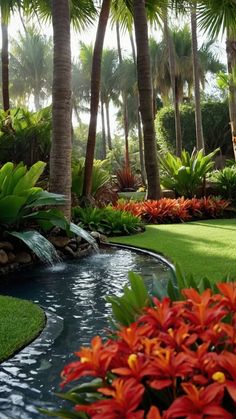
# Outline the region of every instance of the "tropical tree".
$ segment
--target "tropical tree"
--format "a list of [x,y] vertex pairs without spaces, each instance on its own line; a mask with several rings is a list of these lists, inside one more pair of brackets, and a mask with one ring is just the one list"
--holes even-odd
[[90,119],[88,137],[87,148],[86,153],[84,178],[83,191],[83,196],[87,198],[90,195],[92,183],[92,175],[94,155],[96,138],[96,134],[97,118],[99,102],[100,87],[101,71],[102,55],[105,33],[109,15],[111,3],[111,0],[103,0],[99,17],[95,43],[94,47],[93,56],[91,78],[91,91],[90,114]]
[[9,42],[8,35],[8,25],[10,17],[14,10],[19,9],[22,3],[21,0],[1,0],[0,4],[1,14],[1,22],[2,44],[1,56],[2,68],[2,89],[3,107],[4,111],[8,111],[10,107],[9,86],[9,50],[8,46]]
[[108,147],[110,151],[112,148],[111,136],[110,123],[110,116],[109,107],[110,101],[114,99],[117,94],[117,74],[118,58],[117,53],[115,49],[104,49],[103,52],[102,57],[101,80],[101,105],[102,109],[105,104],[106,115],[107,129],[107,137]]
[[56,0],[52,0],[52,16],[54,49],[53,54],[53,77],[52,100],[52,144],[50,158],[50,190],[64,195],[66,199],[66,203],[63,209],[67,218],[70,219],[71,211],[71,151],[72,147],[71,142],[71,59],[70,36],[70,15],[69,0],[62,0],[59,2]]
[[148,37],[147,16],[145,8],[145,0],[134,0],[133,6],[134,10],[134,24],[136,41],[137,55],[137,70],[140,105],[140,111],[143,125],[144,141],[144,146],[145,164],[147,175],[147,184],[148,188],[147,195],[148,199],[160,199],[160,186],[159,171],[157,159],[157,154],[154,124],[152,90],[151,73],[150,58],[148,42]]
[[228,76],[229,90],[229,107],[232,141],[235,158],[236,161],[236,50],[235,46],[236,42],[236,4],[234,0],[226,0],[222,2],[221,0],[201,0],[199,6],[199,17],[200,27],[204,29],[213,39],[221,33],[225,33],[226,37],[226,47],[228,66],[228,70],[229,78]]
[[33,94],[34,98],[34,103],[36,112],[41,106],[42,102],[47,96],[51,94],[52,76],[52,42],[50,38],[42,35],[33,27],[28,27],[26,33],[18,33],[18,39],[12,40],[11,45],[10,70],[12,95],[23,97],[22,96]]

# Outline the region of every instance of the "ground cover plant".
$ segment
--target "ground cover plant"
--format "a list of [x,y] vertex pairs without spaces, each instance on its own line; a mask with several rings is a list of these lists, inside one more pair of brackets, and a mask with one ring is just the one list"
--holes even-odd
[[74,221],[80,225],[83,228],[90,231],[97,231],[108,236],[132,234],[140,232],[145,228],[139,216],[136,216],[129,212],[124,211],[120,210],[115,210],[111,207],[101,208],[95,208],[89,207],[83,208],[79,207],[75,207],[72,212]]
[[179,224],[147,225],[144,232],[137,235],[122,237],[116,237],[109,240],[112,242],[134,246],[141,248],[150,250],[163,255],[169,260],[180,265],[182,271],[186,274],[193,274],[194,277],[201,278],[206,277],[211,281],[219,281],[229,274],[232,280],[236,279],[235,253],[236,241],[236,219],[219,219],[217,220],[208,220]]
[[31,342],[38,335],[45,325],[45,315],[43,310],[38,306],[31,302],[6,296],[0,296],[0,316],[1,320],[0,325],[0,362],[8,358],[23,347]]
[[144,222],[154,224],[173,223],[191,221],[197,219],[205,219],[222,217],[225,209],[229,206],[229,201],[216,198],[209,198],[205,197],[200,199],[195,198],[189,199],[180,198],[176,199],[165,198],[155,201],[145,201],[141,202],[131,201],[120,201],[112,208],[130,212],[130,213],[141,217]]
[[[214,294],[208,289],[201,294],[193,289],[184,289],[182,292],[184,300],[176,302],[168,298],[161,300],[154,298],[138,318],[127,326],[123,326],[104,341],[98,336],[93,338],[89,347],[83,347],[75,354],[79,359],[65,366],[61,374],[63,387],[69,383],[77,382],[77,386],[64,393],[59,393],[60,397],[73,403],[73,411],[68,414],[66,409],[52,413],[51,416],[78,418],[125,418],[170,419],[186,417],[202,418],[206,417],[233,419],[236,407],[236,378],[234,367],[236,360],[235,330],[236,284],[217,284],[218,293]],[[90,377],[91,381],[83,384],[79,381],[83,377]]]

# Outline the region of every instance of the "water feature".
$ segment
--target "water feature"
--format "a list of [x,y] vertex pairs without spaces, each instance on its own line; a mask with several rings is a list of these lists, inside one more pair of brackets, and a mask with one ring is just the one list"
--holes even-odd
[[40,338],[35,341],[11,359],[1,364],[0,369],[0,419],[40,419],[45,417],[37,412],[37,407],[58,407],[60,402],[52,393],[59,390],[60,372],[65,364],[75,359],[73,353],[82,345],[87,345],[95,334],[104,335],[104,330],[108,326],[108,317],[111,313],[110,308],[104,297],[108,295],[121,294],[123,286],[128,282],[128,271],[132,270],[142,274],[151,288],[152,286],[152,275],[157,276],[162,281],[166,281],[170,274],[170,267],[152,257],[129,250],[121,249],[108,249],[80,260],[61,263],[54,266],[38,267],[11,276],[8,281],[0,281],[0,294],[9,295],[34,301],[44,307],[48,314],[48,324]]

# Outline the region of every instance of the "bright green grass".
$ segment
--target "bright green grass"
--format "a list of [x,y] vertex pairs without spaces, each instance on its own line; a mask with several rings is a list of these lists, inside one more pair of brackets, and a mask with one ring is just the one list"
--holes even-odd
[[31,302],[10,297],[0,296],[0,362],[8,358],[32,341],[38,335],[45,325],[45,316],[43,310],[39,307]]
[[145,232],[137,235],[112,238],[111,241],[124,244],[131,245],[151,250],[163,255],[169,260],[180,265],[183,272],[187,273],[191,273],[196,277],[200,277],[207,276],[210,280],[219,281],[229,273],[231,278],[236,280],[236,219],[219,220],[214,220],[194,222],[179,224],[151,225],[147,226]]

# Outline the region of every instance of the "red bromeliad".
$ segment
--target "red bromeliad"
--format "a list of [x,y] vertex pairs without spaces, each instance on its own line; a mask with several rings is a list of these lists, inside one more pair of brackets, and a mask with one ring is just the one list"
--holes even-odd
[[162,419],[182,418],[195,419],[224,419],[235,419],[236,405],[236,329],[235,317],[236,293],[236,284],[219,284],[218,287],[222,294],[212,295],[211,290],[206,290],[201,295],[192,289],[184,290],[185,301],[172,302],[168,297],[160,301],[154,298],[152,307],[147,307],[136,322],[115,332],[113,338],[103,343],[100,337],[92,338],[91,347],[82,348],[76,355],[80,359],[65,367],[62,373],[63,385],[85,376],[102,379],[93,391],[94,397],[83,395],[84,403],[77,403],[74,409],[78,412],[83,412],[89,417],[97,419]]

